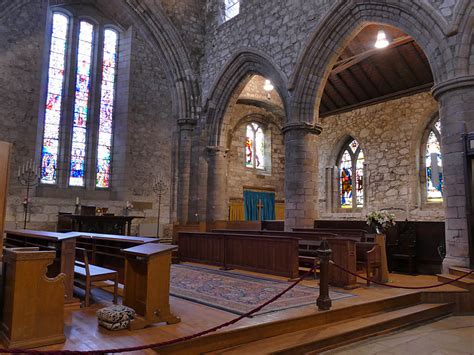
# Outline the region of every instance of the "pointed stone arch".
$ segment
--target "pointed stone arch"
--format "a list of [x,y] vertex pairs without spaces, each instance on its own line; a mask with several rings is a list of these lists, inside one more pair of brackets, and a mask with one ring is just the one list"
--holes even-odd
[[314,124],[319,122],[318,110],[322,92],[333,65],[342,51],[354,36],[366,25],[372,23],[379,23],[393,26],[401,29],[414,38],[424,51],[430,64],[434,77],[435,83],[443,81],[455,74],[451,58],[452,53],[446,40],[446,35],[448,31],[447,24],[438,14],[431,11],[423,5],[412,2],[399,1],[395,2],[383,0],[374,1],[358,0],[340,1],[333,5],[329,12],[318,26],[300,55],[296,68],[290,80],[289,86],[290,90],[294,90],[290,115],[290,120]]
[[233,95],[237,92],[241,92],[252,75],[260,75],[272,81],[284,104],[285,113],[288,113],[289,101],[289,95],[287,89],[287,81],[285,76],[279,71],[270,58],[256,50],[244,49],[235,53],[227,63],[215,82],[211,88],[209,96],[206,101],[205,108],[207,112],[207,122],[209,129],[208,146],[218,146],[225,145],[223,131],[223,126],[225,118],[225,113]]

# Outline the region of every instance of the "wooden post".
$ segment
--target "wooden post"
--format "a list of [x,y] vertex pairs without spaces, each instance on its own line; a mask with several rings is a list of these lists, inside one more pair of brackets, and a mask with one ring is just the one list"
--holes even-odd
[[326,240],[323,240],[320,247],[317,251],[317,255],[320,260],[320,293],[317,302],[318,309],[321,311],[330,309],[332,304],[331,300],[329,296],[329,262],[331,254],[331,250]]

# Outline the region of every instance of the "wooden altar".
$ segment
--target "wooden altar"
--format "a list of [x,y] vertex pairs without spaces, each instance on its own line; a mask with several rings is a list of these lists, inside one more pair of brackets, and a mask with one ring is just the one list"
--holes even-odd
[[[70,220],[70,229],[73,231],[119,235],[131,235],[131,228],[132,220],[138,218],[143,218],[145,217],[129,216],[116,216],[110,215],[98,216],[94,216],[71,214],[61,214],[58,218],[58,223],[61,218],[61,225],[64,226],[64,220]],[[58,225],[58,230],[63,228]]]

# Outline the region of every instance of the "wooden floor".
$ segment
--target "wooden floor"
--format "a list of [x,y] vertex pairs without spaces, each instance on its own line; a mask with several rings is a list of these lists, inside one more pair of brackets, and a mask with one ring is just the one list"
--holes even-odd
[[[105,306],[112,304],[112,295],[96,288],[93,292],[94,304],[87,308],[66,310],[65,319],[65,331],[67,339],[66,343],[42,348],[40,350],[57,350],[61,349],[76,350],[101,350],[142,345],[155,343],[193,334],[215,326],[235,318],[236,315],[210,307],[174,297],[170,298],[171,306],[173,313],[181,318],[181,322],[174,325],[157,324],[152,327],[132,332],[127,330],[117,331],[110,331],[98,326],[95,314],[96,310]],[[413,293],[417,291],[386,288],[381,286],[372,286],[368,289],[361,280],[360,288],[352,290],[331,289],[353,294],[357,296],[343,299],[333,302],[333,309],[343,308],[401,295]],[[245,319],[219,332],[225,332],[231,329],[244,328],[259,324],[319,313],[315,305],[310,305],[269,313]],[[438,283],[436,276],[414,276],[390,274],[390,283],[411,286],[431,285]],[[432,291],[459,292],[459,288],[452,286],[443,286]],[[318,282],[312,278],[302,281],[302,285],[316,286]],[[241,271],[242,274],[256,275],[285,281],[287,279]],[[141,354],[155,352],[150,350],[137,352]],[[315,293],[315,302],[318,295]]]

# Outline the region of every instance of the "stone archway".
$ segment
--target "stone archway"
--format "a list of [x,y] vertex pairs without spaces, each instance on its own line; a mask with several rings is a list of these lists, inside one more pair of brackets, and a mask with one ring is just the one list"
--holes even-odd
[[227,178],[227,144],[229,123],[225,113],[229,107],[236,99],[236,93],[240,93],[252,75],[260,75],[271,80],[283,103],[285,112],[287,112],[289,105],[289,95],[287,91],[287,80],[267,56],[255,50],[245,49],[236,53],[228,62],[212,87],[205,107],[207,120],[208,135],[207,139],[208,163],[207,206],[206,213],[208,221],[226,220],[228,211],[226,194]]

